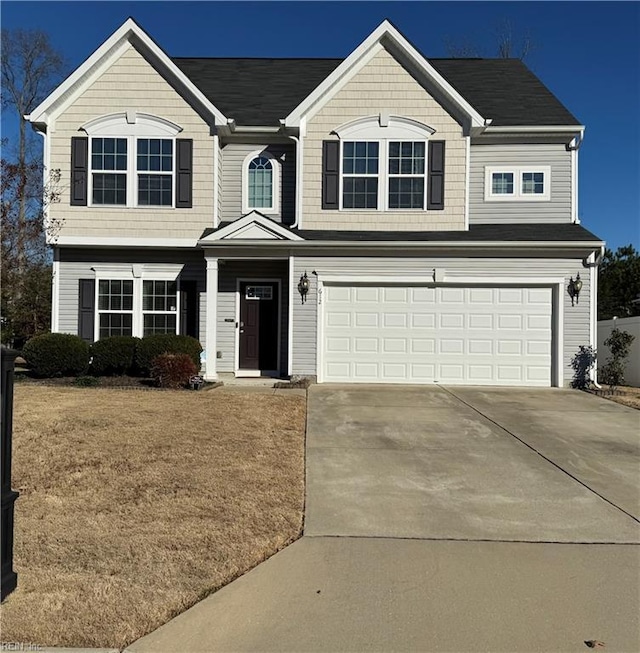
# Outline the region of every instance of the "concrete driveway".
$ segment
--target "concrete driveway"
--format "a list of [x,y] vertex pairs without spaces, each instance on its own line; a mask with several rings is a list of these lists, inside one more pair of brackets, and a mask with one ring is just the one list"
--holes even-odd
[[571,390],[451,387],[321,385],[310,388],[307,436],[307,498],[305,535],[543,542],[640,542],[640,413],[601,398]]
[[640,651],[640,547],[627,544],[639,541],[639,412],[574,391],[382,386],[313,386],[308,398],[306,536],[127,649],[128,653],[189,653],[217,651],[259,652],[476,651],[586,651],[585,641],[600,640],[611,651]]

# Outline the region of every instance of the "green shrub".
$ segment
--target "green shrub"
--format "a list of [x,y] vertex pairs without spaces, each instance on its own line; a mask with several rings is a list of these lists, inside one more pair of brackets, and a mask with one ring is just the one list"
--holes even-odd
[[89,359],[89,346],[86,342],[76,335],[57,333],[50,333],[37,336],[29,340],[25,345],[22,351],[22,355],[35,374],[41,377],[48,377],[70,376],[79,374],[87,370]]
[[578,351],[574,356],[572,360],[571,365],[574,371],[574,375],[571,384],[572,388],[584,390],[588,388],[591,381],[591,371],[595,365],[597,357],[597,352],[593,347],[580,345]]
[[611,354],[606,363],[599,371],[599,380],[613,388],[625,384],[625,379],[624,375],[628,356],[629,356],[631,345],[635,339],[634,336],[625,331],[621,331],[616,327],[612,331],[609,337],[604,341],[604,345],[609,348]]
[[163,353],[186,354],[191,358],[196,368],[197,372],[200,368],[200,356],[202,348],[198,340],[192,337],[184,335],[166,334],[157,334],[155,335],[147,336],[138,341],[136,352],[136,363],[141,373],[145,375],[150,374],[153,359]]
[[136,346],[140,339],[130,336],[113,336],[98,341],[92,344],[90,349],[91,361],[91,365],[90,369],[91,373],[97,376],[110,376],[128,374],[134,374]]
[[159,387],[166,388],[177,389],[186,386],[190,378],[198,371],[192,359],[188,354],[182,353],[164,353],[155,357],[152,362],[151,371],[151,376]]
[[95,387],[100,385],[99,379],[94,376],[78,376],[73,383],[75,386],[82,387]]

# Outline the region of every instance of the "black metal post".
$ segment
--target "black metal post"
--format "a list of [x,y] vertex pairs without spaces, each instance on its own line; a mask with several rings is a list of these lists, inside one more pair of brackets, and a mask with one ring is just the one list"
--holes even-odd
[[17,575],[13,569],[14,511],[14,505],[19,493],[11,490],[12,438],[13,394],[15,360],[18,352],[1,347],[1,376],[0,380],[2,396],[1,401],[1,542],[1,598],[2,602],[17,586]]

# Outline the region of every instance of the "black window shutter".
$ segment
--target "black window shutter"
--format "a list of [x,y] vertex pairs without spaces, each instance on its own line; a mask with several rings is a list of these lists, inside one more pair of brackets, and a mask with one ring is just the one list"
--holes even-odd
[[71,193],[70,204],[77,206],[87,206],[88,184],[88,139],[85,137],[71,137]]
[[176,208],[192,208],[193,203],[192,196],[192,184],[193,174],[192,170],[193,160],[193,139],[176,139]]
[[198,303],[197,282],[193,280],[180,281],[180,300],[181,304],[180,319],[180,334],[198,338]]
[[339,186],[340,164],[340,142],[335,141],[323,141],[322,178],[322,209],[330,209],[334,210],[339,208]]
[[444,181],[445,159],[445,141],[429,141],[428,160],[428,186],[427,209],[434,210],[440,210],[444,209]]
[[78,323],[78,335],[84,340],[90,342],[94,342],[95,316],[95,279],[79,279],[79,297],[78,304],[79,308]]

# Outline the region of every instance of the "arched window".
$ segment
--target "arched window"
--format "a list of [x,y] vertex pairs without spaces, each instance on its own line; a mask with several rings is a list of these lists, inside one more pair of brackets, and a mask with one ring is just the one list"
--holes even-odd
[[270,159],[264,156],[258,156],[250,161],[248,172],[248,202],[250,208],[257,208],[269,209],[273,208],[273,167]]
[[264,150],[250,153],[244,160],[243,169],[243,192],[242,205],[243,213],[247,213],[253,210],[257,210],[267,213],[277,213],[279,209],[278,183],[279,177],[279,162],[270,152]]

